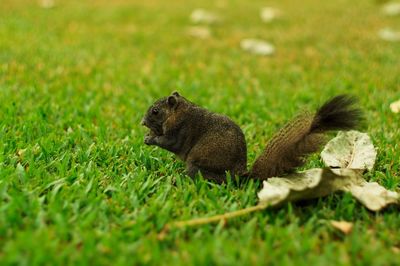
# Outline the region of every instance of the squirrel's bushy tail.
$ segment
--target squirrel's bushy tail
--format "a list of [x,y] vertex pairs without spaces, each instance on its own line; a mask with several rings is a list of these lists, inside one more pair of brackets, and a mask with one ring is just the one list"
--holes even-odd
[[306,156],[318,151],[325,142],[324,133],[333,130],[348,130],[356,128],[359,125],[363,118],[361,110],[353,106],[356,101],[353,97],[345,95],[340,95],[333,98],[320,107],[315,115],[307,114],[300,115],[286,125],[274,135],[267,145],[263,153],[257,159],[250,171],[250,176],[254,178],[265,180],[269,177],[278,176],[291,172],[296,168],[304,164]]

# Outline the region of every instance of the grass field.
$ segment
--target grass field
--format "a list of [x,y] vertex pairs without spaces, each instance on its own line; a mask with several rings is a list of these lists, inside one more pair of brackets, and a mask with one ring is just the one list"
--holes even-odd
[[[146,131],[139,122],[151,102],[175,90],[202,106],[231,117],[243,128],[248,142],[249,163],[253,162],[271,135],[286,121],[302,109],[313,110],[327,98],[340,93],[350,93],[358,97],[367,117],[364,130],[369,133],[378,149],[376,168],[367,177],[393,190],[400,189],[399,116],[390,111],[389,104],[400,98],[400,44],[381,41],[376,33],[383,27],[400,27],[400,17],[383,17],[376,1],[320,1],[316,0],[294,1],[164,1],[58,0],[54,8],[42,9],[36,1],[2,0],[0,4],[0,265],[7,265],[90,265],[240,265],[257,264],[334,265],[398,265],[400,258],[400,209],[392,207],[381,213],[371,213],[345,193],[301,204],[289,204],[277,210],[267,210],[219,224],[170,231],[162,240],[156,236],[167,222],[219,214],[255,205],[259,182],[250,182],[240,187],[229,184],[220,186],[201,180],[192,181],[184,173],[184,165],[171,154],[158,148],[145,146],[142,141]],[[199,7],[213,10],[223,18],[222,22],[211,27],[212,37],[206,41],[187,36],[190,12]],[[241,51],[239,43],[242,38],[262,38],[276,45],[276,53],[270,57],[261,57]],[[271,24],[262,24],[258,11],[266,4],[282,9],[283,17]],[[328,220],[346,220],[354,223],[353,233],[346,236],[332,229]],[[306,167],[323,166],[318,156],[313,156]]]

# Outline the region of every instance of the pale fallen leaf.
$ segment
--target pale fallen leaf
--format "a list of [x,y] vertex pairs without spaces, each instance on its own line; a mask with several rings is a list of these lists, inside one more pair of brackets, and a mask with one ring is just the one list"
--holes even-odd
[[209,28],[208,27],[198,26],[192,26],[194,27],[189,27],[187,30],[188,35],[201,39],[206,39],[211,37],[211,33]]
[[196,9],[191,13],[190,18],[192,22],[193,23],[197,23],[212,24],[216,23],[220,21],[220,19],[218,15],[210,11],[208,11],[204,9]]
[[53,0],[40,0],[39,3],[40,7],[47,9],[49,9],[55,7],[55,1]]
[[400,248],[399,248],[395,246],[391,248],[394,253],[399,254],[400,252]]
[[390,108],[393,113],[399,113],[400,111],[400,100],[396,101],[390,104]]
[[382,9],[382,13],[389,16],[393,16],[400,15],[400,2],[390,2],[384,5],[383,5]]
[[275,51],[275,47],[271,44],[265,41],[256,39],[243,39],[240,44],[241,48],[244,50],[254,54],[261,55],[272,55]]
[[26,151],[27,151],[26,147],[25,149],[20,149],[17,151],[17,155],[20,157],[23,157]]
[[383,208],[390,204],[400,203],[400,197],[399,193],[392,191],[387,190],[375,182],[366,182],[366,180],[363,184],[359,185],[355,185],[350,187],[349,192],[359,201],[370,210],[374,211],[378,211]]
[[291,188],[284,185],[284,184],[280,185],[280,183],[276,184],[270,183],[274,180],[272,178],[267,181],[271,181],[270,182],[264,181],[263,184],[263,189],[258,193],[258,197],[261,203],[265,203],[274,206],[282,202],[287,198],[290,193]]
[[279,9],[271,7],[265,7],[261,9],[260,13],[260,17],[262,21],[267,23],[271,22],[277,18],[281,16],[281,12]]
[[331,220],[330,222],[333,227],[339,230],[343,233],[347,235],[350,234],[353,228],[353,223],[345,221],[339,221]]
[[283,177],[273,177],[263,182],[263,189],[257,194],[261,203],[268,204],[273,206],[285,202],[309,199],[323,197],[328,195],[343,188],[349,188],[354,184],[361,183],[363,179],[360,171],[352,169],[343,169],[315,168],[302,172],[293,174]]
[[323,197],[338,191],[350,192],[359,202],[372,211],[378,211],[390,204],[400,204],[400,195],[396,192],[387,190],[383,187],[374,182],[369,184],[362,176],[362,170],[350,169],[349,168],[335,169],[324,168],[324,169],[317,168],[289,175],[285,177],[274,177],[264,181],[262,190],[258,193],[258,197],[261,204],[272,206],[276,206],[286,202],[292,202]]
[[326,166],[336,168],[366,169],[370,170],[373,168],[376,158],[377,153],[368,134],[355,131],[340,131],[337,136],[328,142],[321,153],[321,156]]
[[395,31],[390,28],[383,28],[385,29],[381,29],[378,33],[379,37],[383,40],[392,42],[396,42],[400,41],[400,31]]

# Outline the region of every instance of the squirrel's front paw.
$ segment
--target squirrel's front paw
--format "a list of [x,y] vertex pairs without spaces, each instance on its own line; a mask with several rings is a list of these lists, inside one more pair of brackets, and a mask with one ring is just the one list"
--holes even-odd
[[144,143],[147,145],[154,145],[155,143],[155,136],[150,134],[149,134],[147,135],[146,135],[144,139]]

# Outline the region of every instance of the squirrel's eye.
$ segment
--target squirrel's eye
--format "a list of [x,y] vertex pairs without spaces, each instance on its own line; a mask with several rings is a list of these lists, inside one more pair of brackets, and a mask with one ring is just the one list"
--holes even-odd
[[152,109],[152,113],[155,115],[157,115],[159,113],[158,109]]

